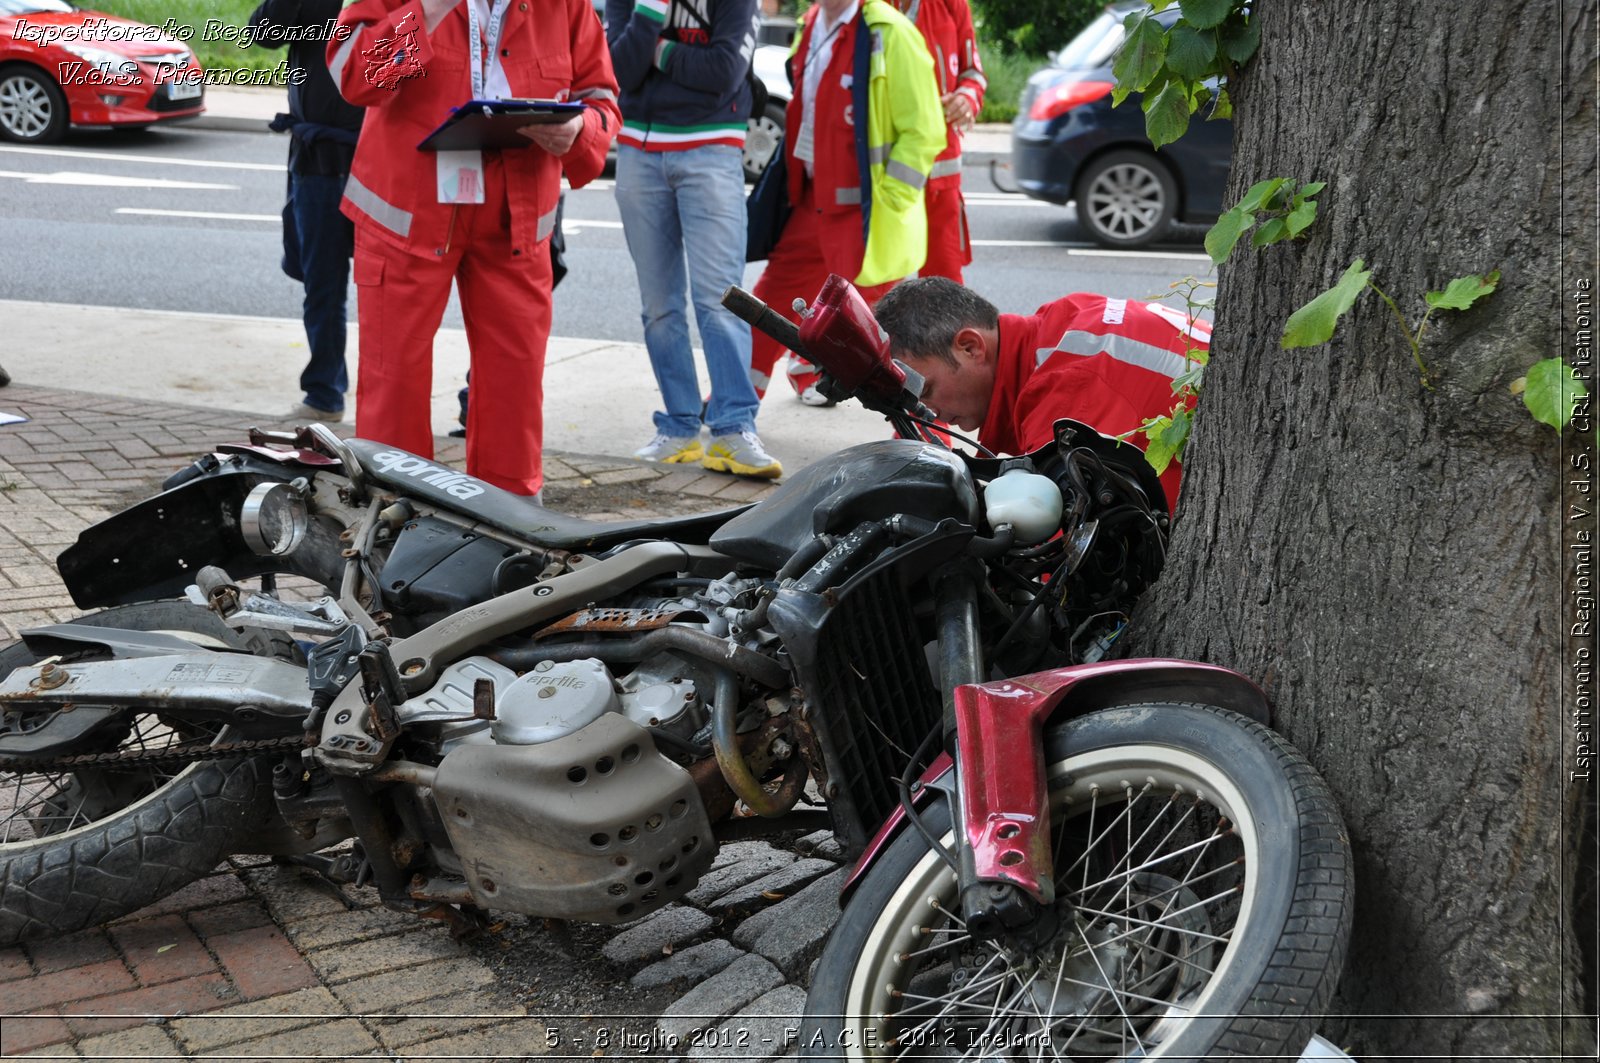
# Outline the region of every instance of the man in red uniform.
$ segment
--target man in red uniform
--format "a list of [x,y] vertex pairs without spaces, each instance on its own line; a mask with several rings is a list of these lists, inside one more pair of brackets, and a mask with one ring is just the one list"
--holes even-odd
[[[889,336],[891,354],[924,375],[923,401],[945,421],[978,433],[979,441],[995,453],[1025,454],[1052,441],[1055,420],[1069,417],[1115,437],[1134,431],[1150,419],[1170,413],[1174,404],[1172,380],[1194,367],[1183,352],[1209,347],[1210,324],[1162,305],[1077,292],[1041,307],[1031,316],[1001,314],[985,299],[946,278],[922,278],[903,282],[880,300],[873,312]],[[1174,461],[1161,476],[1169,508],[1176,507],[1181,470]]]
[[982,108],[987,83],[977,45],[968,0],[895,0],[897,8],[919,29],[932,56],[947,128],[947,144],[935,161],[926,190],[928,226],[927,258],[918,275],[946,277],[961,284],[964,267],[972,261],[970,235],[961,188],[961,141]]
[[[471,350],[473,385],[467,428],[467,472],[497,486],[521,494],[538,494],[542,485],[542,373],[551,320],[551,260],[547,242],[555,225],[563,172],[575,189],[597,177],[621,122],[608,49],[589,0],[347,0],[328,50],[329,69],[346,100],[369,108],[342,205],[356,225],[354,273],[357,286],[360,353],[357,404],[357,434],[431,458],[430,406],[433,339],[455,281]],[[473,98],[544,98],[583,102],[584,111],[562,123],[525,127],[526,148],[459,152],[421,152],[416,146],[457,107]]]

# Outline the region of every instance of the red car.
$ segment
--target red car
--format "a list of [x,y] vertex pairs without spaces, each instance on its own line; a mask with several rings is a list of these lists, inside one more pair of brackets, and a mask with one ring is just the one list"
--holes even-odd
[[61,0],[0,0],[0,139],[40,144],[61,139],[69,125],[143,128],[158,122],[194,117],[204,111],[202,73],[192,51],[168,32],[144,24],[77,8]]

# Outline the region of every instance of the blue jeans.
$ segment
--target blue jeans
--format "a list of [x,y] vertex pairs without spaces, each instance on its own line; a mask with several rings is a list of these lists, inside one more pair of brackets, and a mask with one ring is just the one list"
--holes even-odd
[[753,430],[759,401],[749,377],[751,335],[749,325],[721,306],[720,299],[727,286],[742,283],[746,234],[745,191],[740,148],[713,144],[683,151],[648,152],[624,145],[618,147],[615,192],[626,240],[636,268],[641,296],[645,342],[666,410],[653,415],[656,431],[675,437],[698,436],[702,406],[688,330],[684,293],[687,286],[694,306],[711,384],[711,396],[703,420],[715,436]]
[[[346,297],[353,243],[352,223],[339,210],[345,179],[343,175],[290,175],[288,212],[294,221],[294,242],[286,238],[286,256],[297,246],[299,278],[304,283],[303,322],[311,357],[299,380],[307,405],[331,412],[343,411],[348,383],[346,360]],[[285,271],[294,277],[293,262],[285,262]]]

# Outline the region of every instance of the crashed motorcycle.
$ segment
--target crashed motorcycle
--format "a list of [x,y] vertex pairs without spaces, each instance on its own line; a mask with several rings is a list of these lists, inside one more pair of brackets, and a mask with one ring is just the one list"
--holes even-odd
[[220,447],[168,481],[161,493],[85,531],[58,566],[85,619],[28,630],[0,659],[0,943],[71,931],[133,911],[211,870],[226,853],[267,852],[376,889],[386,905],[473,932],[492,910],[608,924],[636,920],[687,894],[726,840],[827,825],[856,860],[838,925],[815,970],[799,1045],[810,1056],[1110,1059],[1298,1055],[1338,981],[1351,914],[1348,847],[1333,798],[1307,762],[1271,731],[1263,692],[1235,672],[1187,661],[1115,658],[1134,600],[1161,572],[1169,521],[1160,484],[1139,449],[1063,420],[1051,444],[1023,458],[972,457],[950,448],[859,295],[833,277],[796,327],[736,288],[729,307],[827,370],[823,388],[885,414],[899,437],[851,447],[806,468],[757,505],[677,519],[602,524],[570,518],[414,455],[315,426]]

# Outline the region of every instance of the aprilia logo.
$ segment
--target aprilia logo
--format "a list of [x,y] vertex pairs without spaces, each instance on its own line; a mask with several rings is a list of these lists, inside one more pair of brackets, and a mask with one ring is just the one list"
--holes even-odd
[[386,451],[375,454],[373,459],[387,475],[403,475],[414,478],[433,486],[460,500],[469,500],[485,493],[482,484],[466,475],[435,464],[402,451]]

